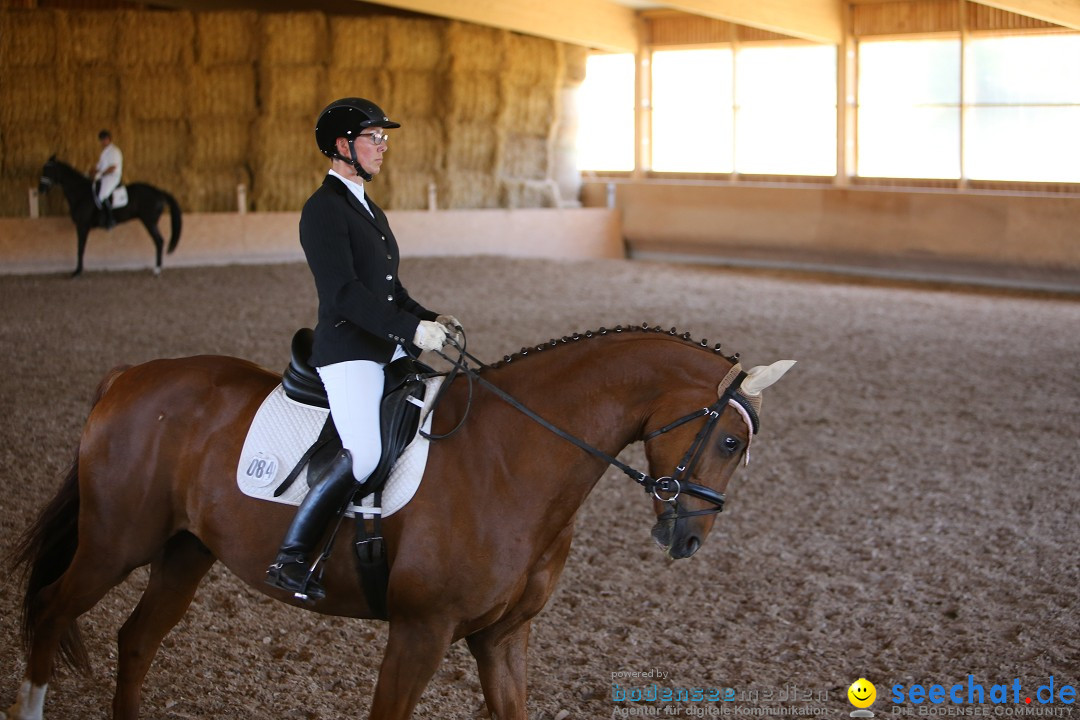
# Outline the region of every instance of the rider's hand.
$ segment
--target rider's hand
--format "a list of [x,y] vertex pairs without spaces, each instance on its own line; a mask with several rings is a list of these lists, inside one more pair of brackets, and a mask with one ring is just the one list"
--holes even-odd
[[456,334],[463,331],[461,324],[454,315],[442,314],[437,317],[435,322],[436,322],[442,325],[452,334]]
[[413,343],[422,350],[427,351],[431,351],[441,349],[447,340],[447,333],[445,327],[438,322],[422,320],[417,327],[414,337]]

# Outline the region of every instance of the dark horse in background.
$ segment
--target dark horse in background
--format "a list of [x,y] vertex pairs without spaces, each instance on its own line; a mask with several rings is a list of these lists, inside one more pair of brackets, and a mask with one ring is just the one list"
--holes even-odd
[[[78,244],[77,266],[72,276],[82,274],[84,253],[89,232],[92,228],[103,227],[90,178],[52,156],[43,167],[39,184],[39,193],[45,193],[56,183],[62,188],[68,203],[71,217],[77,228]],[[126,184],[129,202],[123,207],[115,208],[113,212],[116,222],[120,223],[137,218],[142,222],[154,241],[156,252],[155,276],[161,272],[164,240],[157,226],[167,203],[171,218],[171,235],[167,251],[172,254],[178,244],[181,230],[181,211],[178,203],[171,194],[146,183]]]
[[[653,488],[654,537],[672,559],[692,556],[708,536],[732,475],[744,461],[757,427],[761,392],[781,378],[792,360],[742,371],[735,358],[658,329],[628,331],[621,327],[545,343],[481,370],[474,388],[458,376],[440,401],[431,430],[445,435],[468,413],[458,432],[431,444],[424,480],[410,503],[383,522],[391,566],[386,600],[389,634],[370,713],[374,720],[407,720],[452,642],[463,637],[475,658],[488,711],[497,720],[526,720],[526,650],[532,621],[553,592],[570,549],[576,513],[614,457],[628,444],[641,439],[652,478],[669,472],[681,480]],[[119,632],[113,719],[138,718],[143,680],[164,637],[186,612],[204,575],[219,560],[251,588],[298,607],[302,601],[263,582],[294,508],[249,498],[236,487],[237,466],[251,418],[282,377],[235,357],[199,356],[157,360],[113,371],[102,381],[66,481],[25,535],[14,555],[29,572],[24,601],[23,630],[28,652],[26,675],[5,720],[42,720],[46,689],[58,657],[86,668],[87,657],[75,621],[137,567],[150,564],[150,579],[141,600]],[[348,551],[325,561],[327,598],[312,609],[323,614],[373,619]]]

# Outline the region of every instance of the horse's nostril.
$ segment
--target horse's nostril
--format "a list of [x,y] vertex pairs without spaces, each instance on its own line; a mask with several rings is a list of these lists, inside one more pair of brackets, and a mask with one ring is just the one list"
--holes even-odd
[[695,536],[691,536],[686,543],[686,557],[690,557],[697,552],[701,545],[701,541]]

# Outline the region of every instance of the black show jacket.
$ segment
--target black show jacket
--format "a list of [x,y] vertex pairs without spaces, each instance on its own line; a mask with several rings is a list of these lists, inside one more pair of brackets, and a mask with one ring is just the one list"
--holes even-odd
[[300,240],[317,288],[319,307],[311,363],[317,367],[350,360],[370,360],[386,363],[391,359],[397,346],[403,344],[415,354],[417,350],[411,343],[420,320],[433,320],[438,316],[412,299],[398,278],[399,249],[383,211],[367,198],[373,217],[338,177],[327,175],[322,185],[307,201],[302,211],[299,228]]

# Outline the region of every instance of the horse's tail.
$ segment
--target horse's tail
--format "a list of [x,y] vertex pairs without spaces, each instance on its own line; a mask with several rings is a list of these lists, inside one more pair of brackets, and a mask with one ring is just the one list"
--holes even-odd
[[177,246],[180,238],[182,221],[181,220],[181,210],[179,205],[175,198],[167,192],[161,191],[164,198],[168,204],[170,209],[171,225],[171,235],[169,244],[167,249],[167,253],[172,253]]
[[[42,590],[60,579],[70,565],[78,546],[78,520],[80,500],[78,474],[78,451],[59,490],[21,537],[14,550],[14,568],[22,567],[26,585],[22,616],[22,634],[25,650],[29,650],[33,641],[39,612],[38,597]],[[78,625],[73,621],[61,639],[60,656],[64,663],[77,670],[89,673],[89,659]],[[93,404],[97,404],[114,381],[126,367],[119,367],[111,371],[100,383]]]

